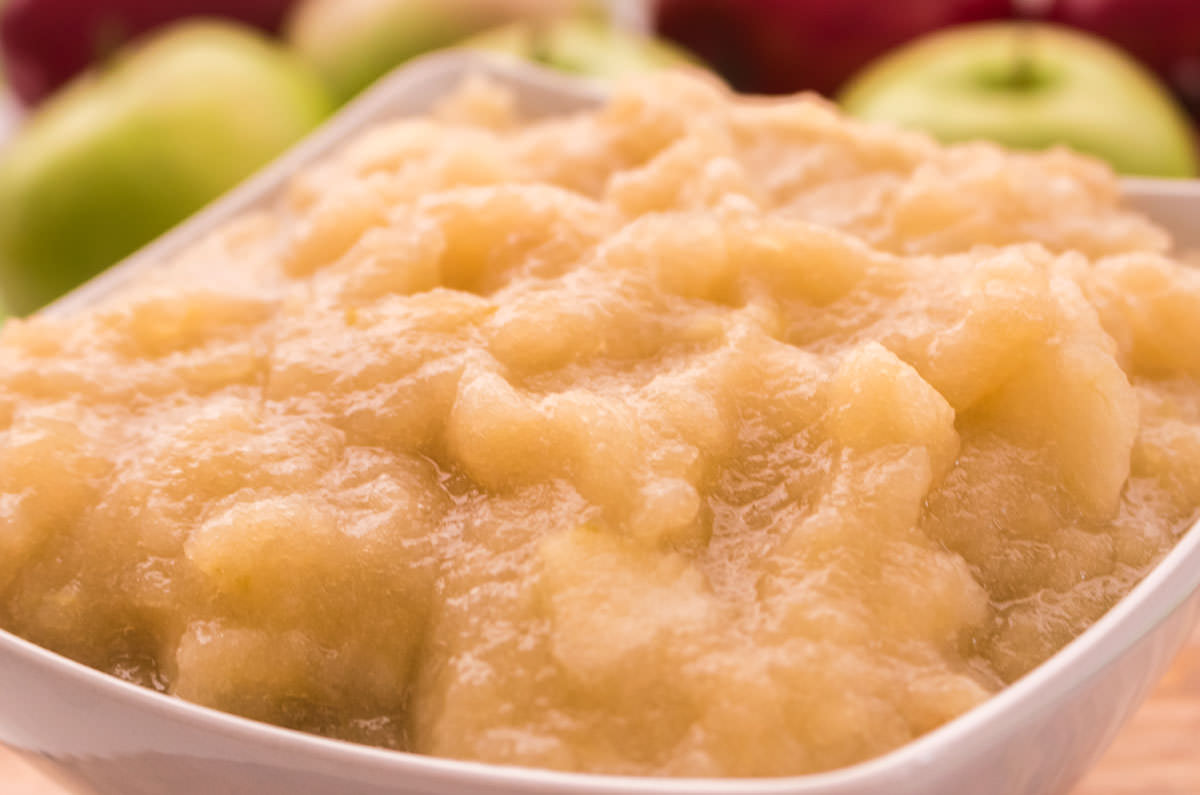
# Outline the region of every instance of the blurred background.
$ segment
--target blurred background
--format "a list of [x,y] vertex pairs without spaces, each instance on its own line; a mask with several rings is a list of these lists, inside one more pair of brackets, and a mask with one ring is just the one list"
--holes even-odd
[[601,81],[675,65],[709,69],[740,91],[773,94],[815,91],[856,117],[921,129],[947,142],[982,139],[1031,150],[1062,144],[1101,158],[1122,174],[1191,179],[1197,173],[1195,114],[1200,113],[1200,0],[538,0],[0,0],[0,301],[9,315],[31,312],[142,246],[258,169],[391,69],[419,55],[449,47],[468,47]]

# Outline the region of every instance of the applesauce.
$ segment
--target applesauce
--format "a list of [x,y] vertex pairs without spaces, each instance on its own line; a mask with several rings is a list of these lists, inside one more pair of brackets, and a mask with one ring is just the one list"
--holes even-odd
[[626,84],[599,110],[529,124],[500,87],[472,81],[428,118],[384,124],[296,178],[266,209],[238,219],[118,296],[72,316],[9,321],[0,338],[0,624],[30,640],[130,681],[219,709],[336,738],[447,757],[589,772],[701,776],[773,776],[832,769],[888,751],[970,709],[1055,653],[1124,595],[1196,519],[1200,483],[1200,273],[1169,259],[1166,234],[1119,204],[1116,181],[1101,164],[1063,152],[1012,154],[982,143],[943,149],[922,136],[852,123],[816,99],[743,99],[693,75],[673,74]]

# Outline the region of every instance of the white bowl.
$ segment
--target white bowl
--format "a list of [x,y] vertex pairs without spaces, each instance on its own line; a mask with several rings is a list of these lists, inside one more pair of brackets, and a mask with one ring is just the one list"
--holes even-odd
[[20,116],[16,102],[9,93],[0,86],[0,146],[2,146],[13,133],[17,127]]
[[[1192,529],[1146,579],[1096,624],[1043,665],[978,708],[890,754],[843,770],[802,777],[744,780],[626,778],[570,774],[460,762],[370,748],[299,733],[232,716],[133,686],[0,631],[0,742],[21,751],[78,792],[108,795],[384,795],[448,793],[665,793],[851,795],[886,792],[895,795],[1009,795],[1065,793],[1104,750],[1180,648],[1200,612],[1200,527]],[[269,197],[292,173],[372,122],[422,112],[468,72],[481,71],[514,88],[525,111],[536,116],[593,105],[598,94],[581,83],[524,66],[501,64],[458,53],[427,58],[390,76],[283,158],[206,210],[112,270],[45,310],[57,313],[88,304],[232,216]],[[1190,231],[1184,221],[1200,207],[1200,193],[1194,184],[1182,187],[1143,181],[1132,187],[1141,205],[1183,234]],[[1174,214],[1182,192],[1191,213]]]

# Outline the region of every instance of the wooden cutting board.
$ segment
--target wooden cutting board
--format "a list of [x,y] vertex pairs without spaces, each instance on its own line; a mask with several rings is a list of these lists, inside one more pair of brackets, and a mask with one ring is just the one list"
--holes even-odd
[[[1200,630],[1199,626],[1187,646],[1152,695],[1126,727],[1097,767],[1093,769],[1072,795],[1200,795]],[[67,795],[66,791],[49,782],[10,752],[0,747],[0,793],[7,795]]]
[[1200,627],[1196,628],[1189,642],[1151,696],[1125,727],[1099,764],[1089,774],[1071,795],[1200,795]]

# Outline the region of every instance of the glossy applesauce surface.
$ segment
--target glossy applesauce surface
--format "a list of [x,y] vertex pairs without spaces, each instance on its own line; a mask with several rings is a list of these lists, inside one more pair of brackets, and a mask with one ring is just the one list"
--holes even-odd
[[266,210],[240,219],[106,304],[70,317],[9,321],[0,339],[0,624],[28,639],[126,679],[216,708],[325,735],[427,754],[569,770],[660,775],[769,776],[830,769],[888,751],[969,709],[1050,656],[1116,602],[1181,535],[1200,504],[1200,273],[1168,259],[1165,233],[1119,205],[1115,180],[1102,165],[1064,153],[1012,155],[986,144],[941,148],[923,137],[848,122],[818,100],[741,99],[693,76],[669,75],[625,85],[598,111],[524,125],[503,90],[473,81],[430,117],[379,127],[296,179]]

